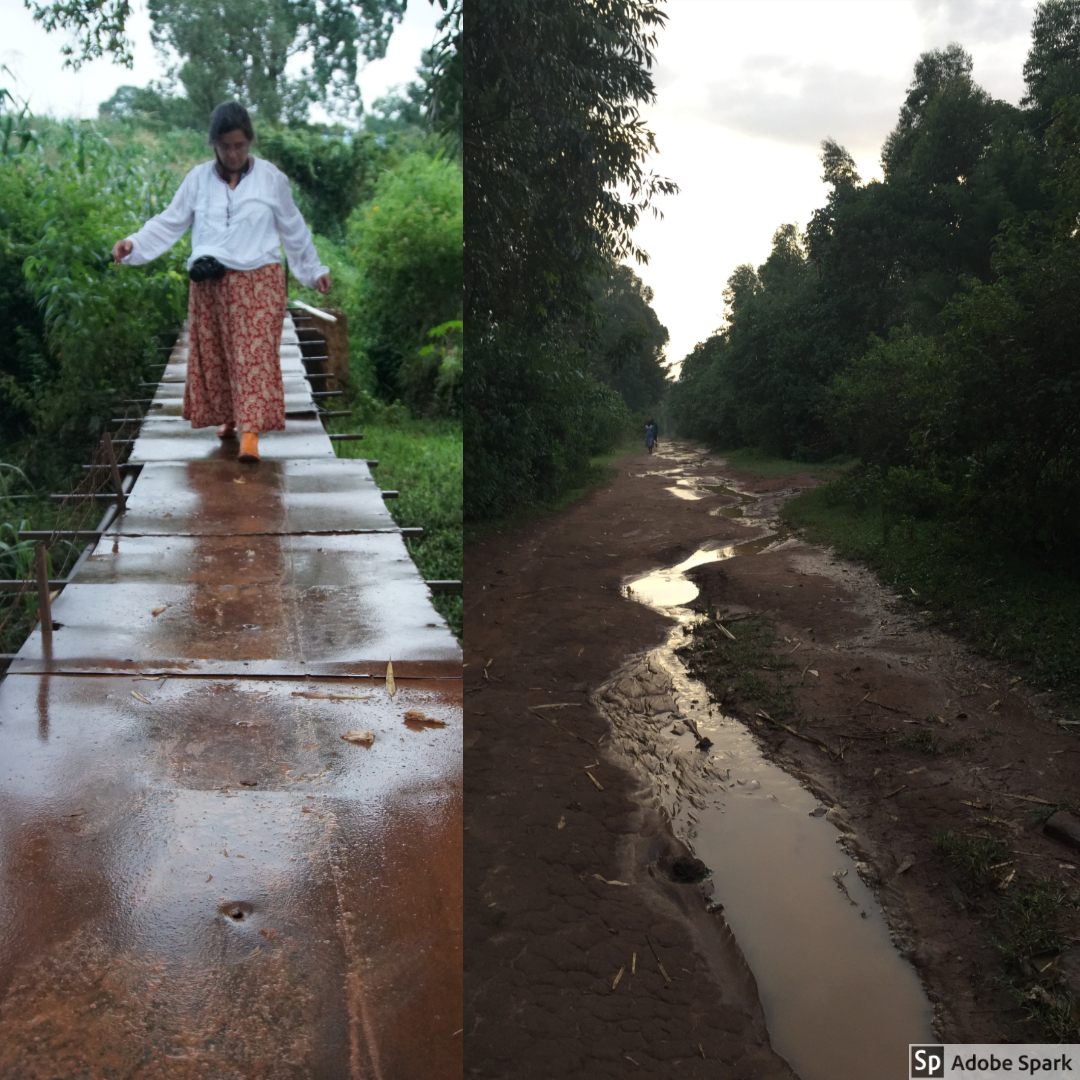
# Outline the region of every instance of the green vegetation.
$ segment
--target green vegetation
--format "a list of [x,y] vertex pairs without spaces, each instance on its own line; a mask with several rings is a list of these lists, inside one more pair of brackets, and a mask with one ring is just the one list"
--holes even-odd
[[1080,582],[1050,557],[1040,559],[1003,548],[990,537],[975,537],[958,523],[918,519],[911,514],[904,490],[890,499],[888,488],[864,485],[858,473],[826,486],[806,492],[786,504],[780,515],[788,524],[803,530],[810,541],[832,546],[840,556],[868,562],[886,582],[920,608],[928,622],[960,634],[982,653],[1022,666],[1025,679],[1036,686],[1055,691],[1062,706],[1080,706],[1080,639],[1075,630],[1080,621]]
[[985,886],[992,883],[998,883],[1005,875],[1009,862],[1009,851],[1005,844],[996,838],[984,836],[964,836],[949,830],[939,830],[935,835],[935,844],[954,866],[961,870],[969,881],[978,886]]
[[935,832],[935,847],[961,875],[956,894],[963,907],[980,911],[988,921],[992,939],[1004,965],[1002,976],[1008,991],[1027,1016],[1045,1035],[1058,1041],[1068,1041],[1079,1029],[1075,997],[1060,972],[1060,958],[1066,936],[1061,928],[1067,902],[1074,910],[1079,902],[1054,878],[1020,873],[1006,843],[988,834],[966,836],[946,829]]
[[941,750],[941,742],[929,731],[922,729],[911,733],[905,734],[899,737],[896,744],[901,748],[914,750],[929,755],[937,755]]
[[[657,32],[666,18],[649,0],[562,0],[538,5],[527,0],[475,0],[463,55],[470,97],[464,139],[469,165],[465,178],[465,207],[469,222],[464,315],[469,355],[466,377],[465,442],[469,477],[465,516],[474,521],[498,519],[544,503],[585,482],[591,459],[620,443],[631,423],[627,400],[636,408],[663,386],[656,341],[663,336],[638,281],[616,268],[626,257],[643,256],[631,239],[638,217],[656,195],[674,191],[674,185],[644,171],[643,160],[655,143],[639,119],[638,106],[655,98],[650,69]],[[622,382],[628,397],[612,388]]]
[[727,326],[688,355],[667,399],[678,431],[716,446],[756,448],[771,455],[825,463],[843,455],[855,460],[846,477],[789,505],[784,516],[847,556],[865,559],[940,623],[963,634],[985,653],[1029,666],[1032,681],[1080,702],[1080,559],[1080,320],[1073,299],[1080,290],[1080,248],[1075,235],[1080,194],[1080,0],[1045,0],[1036,11],[1024,74],[1028,92],[1020,108],[995,99],[973,81],[971,57],[957,44],[919,56],[896,126],[881,149],[884,180],[862,184],[850,155],[832,140],[822,144],[823,177],[832,191],[804,231],[789,223],[776,230],[771,255],[760,267],[740,266],[726,284]]
[[798,472],[808,472],[818,479],[832,479],[838,475],[838,470],[851,466],[854,462],[849,458],[841,458],[824,462],[797,461],[775,456],[755,447],[742,447],[731,449],[723,449],[716,451],[723,455],[728,465],[733,469],[765,478],[778,478],[791,475]]
[[[175,61],[163,96],[179,84],[187,110],[198,126],[204,126],[213,108],[222,101],[238,99],[256,108],[261,119],[303,121],[311,104],[317,101],[336,111],[348,110],[360,98],[356,80],[360,58],[373,59],[384,56],[391,32],[404,13],[406,0],[328,0],[299,4],[284,0],[149,0],[148,9],[152,24],[152,39],[164,59]],[[130,43],[124,36],[131,6],[123,0],[54,0],[43,3],[32,0],[28,5],[48,30],[69,29],[77,39],[63,49],[73,67],[106,52],[130,66]],[[301,53],[310,58],[310,65],[294,78],[285,75],[288,58]]]
[[776,635],[770,620],[756,617],[739,621],[728,627],[728,634],[717,626],[715,611],[710,610],[706,619],[693,625],[690,643],[678,650],[691,674],[702,679],[709,691],[710,698],[723,707],[729,708],[737,702],[765,711],[774,722],[795,722],[798,718],[793,683],[784,679],[784,674],[795,666],[786,656],[775,654]]
[[590,282],[589,290],[594,309],[595,327],[591,334],[582,337],[591,372],[596,379],[618,391],[631,411],[642,415],[655,410],[663,398],[667,388],[667,376],[663,361],[669,334],[652,309],[653,290],[645,285],[629,266],[622,265]]
[[176,177],[143,140],[111,141],[91,124],[37,122],[34,142],[0,160],[0,319],[7,330],[0,341],[0,458],[22,468],[31,485],[65,490],[78,462],[86,461],[102,429],[112,417],[124,415],[124,399],[136,396],[136,384],[149,376],[158,354],[158,334],[174,330],[183,317],[186,285],[184,244],[138,273],[114,268],[108,255],[114,241],[165,206],[175,188]]
[[360,345],[378,393],[385,397],[404,396],[411,408],[423,410],[435,396],[435,383],[419,377],[419,352],[427,343],[427,331],[450,320],[460,320],[463,240],[462,171],[455,162],[414,153],[405,158],[395,170],[381,174],[370,200],[349,216],[347,241],[350,255],[363,272],[351,301],[364,332]]

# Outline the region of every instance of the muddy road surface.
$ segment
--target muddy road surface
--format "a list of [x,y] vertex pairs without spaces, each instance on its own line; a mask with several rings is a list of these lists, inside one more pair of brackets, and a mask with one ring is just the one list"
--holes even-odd
[[[471,1076],[801,1077],[805,1080],[903,1076],[907,1042],[1042,1041],[1079,968],[1070,899],[1080,881],[1072,849],[1044,831],[1040,820],[1075,787],[1077,743],[1027,691],[1021,674],[976,659],[863,569],[785,533],[775,515],[786,498],[817,481],[807,472],[770,480],[731,471],[722,459],[686,445],[663,444],[657,454],[624,460],[613,482],[562,513],[467,551],[466,784],[466,1070]],[[723,663],[730,640],[742,668]]]

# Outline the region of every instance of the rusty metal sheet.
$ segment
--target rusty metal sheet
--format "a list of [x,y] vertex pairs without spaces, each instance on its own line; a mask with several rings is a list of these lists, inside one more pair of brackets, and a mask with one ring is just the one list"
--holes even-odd
[[[243,667],[252,672],[303,673],[310,664],[349,665],[364,661],[461,661],[457,642],[431,604],[429,591],[410,560],[399,534],[330,536],[162,537],[118,538],[84,563],[84,572],[54,601],[52,661],[67,670],[128,670],[133,666],[179,663],[179,670],[220,671]],[[144,564],[155,550],[160,573],[152,579],[133,580],[123,572],[122,552],[133,540],[140,540]],[[24,644],[10,671],[38,670],[43,656],[39,629]],[[112,584],[89,584],[109,563],[109,546],[117,549]]]
[[398,530],[364,460],[331,458],[314,461],[264,461],[255,469],[232,460],[146,463],[128,499],[127,512],[110,527],[109,535],[236,535],[241,534],[355,532]]
[[[262,1080],[311,1077],[402,1079],[461,1076],[461,683],[420,683],[401,687],[392,702],[382,688],[363,700],[293,696],[352,691],[355,685],[14,676],[0,684],[5,739],[0,790],[0,1079],[66,1080],[74,1076]],[[375,732],[370,749],[344,742],[339,736],[356,727]],[[448,724],[440,729],[405,725],[410,708]]]
[[[238,440],[218,440],[211,428],[195,429],[182,425],[153,425],[141,431],[128,460],[132,462],[192,460],[209,461],[235,460],[238,453]],[[286,420],[286,431],[269,432],[259,435],[259,455],[264,460],[295,458],[335,458],[333,448],[319,420]]]

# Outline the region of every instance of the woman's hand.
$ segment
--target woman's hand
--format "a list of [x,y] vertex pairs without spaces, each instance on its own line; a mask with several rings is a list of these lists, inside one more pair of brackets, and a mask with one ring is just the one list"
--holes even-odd
[[324,274],[317,278],[315,284],[316,290],[321,294],[327,294],[331,289],[331,280],[329,274]]
[[117,242],[112,250],[112,256],[116,265],[120,265],[121,261],[133,252],[133,243],[128,239],[124,239]]

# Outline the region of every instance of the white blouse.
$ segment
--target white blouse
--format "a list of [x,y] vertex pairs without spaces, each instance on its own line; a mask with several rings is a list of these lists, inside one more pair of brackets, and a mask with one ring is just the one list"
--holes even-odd
[[270,263],[280,263],[280,246],[285,248],[290,270],[302,284],[312,289],[318,276],[329,273],[328,267],[321,264],[309,229],[296,206],[286,176],[268,160],[253,158],[251,166],[233,190],[219,175],[212,160],[201,164],[189,171],[168,207],[127,238],[133,242],[133,250],[122,262],[140,266],[165,253],[192,227],[192,253],[187,268],[199,257],[212,256],[234,270],[253,270]]

